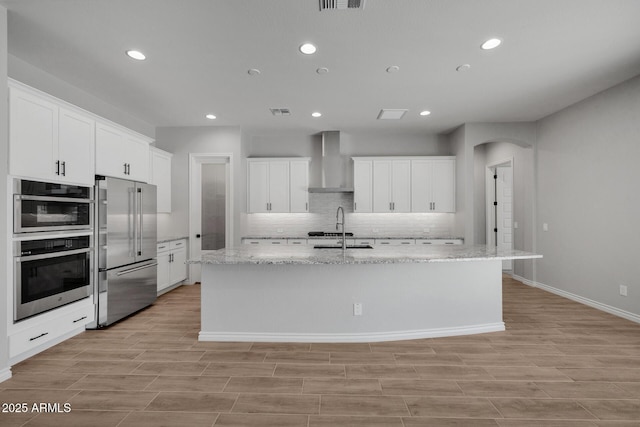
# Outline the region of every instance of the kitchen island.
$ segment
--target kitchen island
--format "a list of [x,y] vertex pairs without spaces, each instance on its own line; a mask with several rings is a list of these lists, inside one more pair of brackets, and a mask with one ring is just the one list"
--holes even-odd
[[493,247],[454,245],[431,247],[389,247],[369,249],[315,249],[311,246],[244,246],[214,251],[193,262],[202,264],[202,304],[200,341],[330,342],[370,342],[461,335],[505,330],[502,318],[502,260],[542,258],[540,255],[514,250],[500,251]]

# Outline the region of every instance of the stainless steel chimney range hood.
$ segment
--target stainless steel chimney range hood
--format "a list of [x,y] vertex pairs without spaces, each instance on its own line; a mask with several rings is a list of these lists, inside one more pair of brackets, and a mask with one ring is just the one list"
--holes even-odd
[[311,187],[307,190],[311,193],[352,193],[354,189],[346,186],[346,171],[347,163],[345,157],[341,155],[340,146],[340,131],[326,131],[322,133],[322,158],[320,159],[322,174],[322,187]]

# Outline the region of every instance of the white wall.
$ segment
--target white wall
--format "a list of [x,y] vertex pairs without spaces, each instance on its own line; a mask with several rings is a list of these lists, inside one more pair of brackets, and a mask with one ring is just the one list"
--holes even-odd
[[[537,282],[629,312],[640,315],[640,268],[638,244],[640,227],[640,80],[639,76],[571,106],[538,122],[538,155],[537,192],[538,222],[536,230],[538,252],[545,256],[537,265]],[[628,285],[628,297],[619,296],[619,284]],[[541,231],[542,223],[549,223],[549,232]]]
[[[156,147],[173,153],[172,162],[172,213],[158,215],[158,231],[159,237],[170,236],[188,236],[189,227],[189,153],[232,153],[234,160],[233,168],[234,172],[234,208],[236,219],[242,211],[246,210],[246,176],[241,157],[241,133],[239,127],[172,127],[156,128]],[[240,226],[239,221],[234,221],[234,239],[240,243]]]
[[[535,156],[536,126],[535,122],[519,122],[515,123],[466,123],[447,135],[453,151],[457,158],[456,207],[457,211],[456,228],[456,233],[464,233],[465,243],[472,244],[486,240],[477,229],[478,219],[484,218],[484,213],[478,213],[480,209],[484,209],[484,199],[477,196],[478,178],[484,184],[484,177],[480,178],[476,177],[477,161],[475,154],[475,147],[483,144],[495,142],[509,142],[524,147],[533,147],[533,156]],[[534,209],[533,203],[530,208],[532,218]],[[535,246],[532,247],[525,250],[533,250]],[[529,223],[525,227],[532,227]],[[532,182],[530,188],[534,187]],[[481,231],[485,230],[483,225]],[[483,153],[482,149],[478,153]]]
[[84,91],[45,71],[36,67],[13,55],[8,55],[8,71],[9,77],[91,112],[147,136],[155,138],[155,126],[145,122],[139,119],[89,93]]
[[[0,184],[0,381],[6,379],[10,374],[8,362],[8,337],[7,333],[8,311],[9,304],[7,300],[9,283],[8,278],[8,270],[9,266],[7,262],[9,239],[8,231],[9,223],[6,213],[9,207],[7,205],[10,201],[7,191],[6,178],[8,174],[8,107],[7,102],[0,102],[0,153],[4,153],[0,157],[0,177],[4,178]],[[0,6],[0,81],[7,82],[7,10]],[[0,99],[8,100],[8,87],[3,83],[0,87]]]

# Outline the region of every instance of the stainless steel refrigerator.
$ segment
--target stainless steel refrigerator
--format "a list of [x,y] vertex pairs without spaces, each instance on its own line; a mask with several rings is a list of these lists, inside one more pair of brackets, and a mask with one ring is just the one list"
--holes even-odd
[[154,185],[114,178],[97,176],[95,191],[97,215],[96,219],[97,279],[96,301],[97,305],[96,322],[89,327],[101,327],[109,325],[153,303],[157,295],[157,272],[156,249],[157,245],[156,198],[156,189]]

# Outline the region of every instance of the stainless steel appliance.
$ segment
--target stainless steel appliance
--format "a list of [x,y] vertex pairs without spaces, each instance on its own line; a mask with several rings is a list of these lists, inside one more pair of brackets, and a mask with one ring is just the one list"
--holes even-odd
[[76,236],[78,235],[18,241],[14,245],[14,321],[18,321],[43,312],[90,296],[93,289],[92,256],[92,235]]
[[97,176],[96,181],[96,209],[97,213],[96,242],[98,257],[97,306],[96,323],[88,327],[101,327],[109,325],[153,303],[157,294],[157,263],[155,259],[157,242],[156,229],[156,186],[114,178]]
[[14,201],[14,233],[19,234],[33,232],[40,232],[78,230],[91,230],[93,217],[93,189],[90,187],[16,179],[13,181]]

